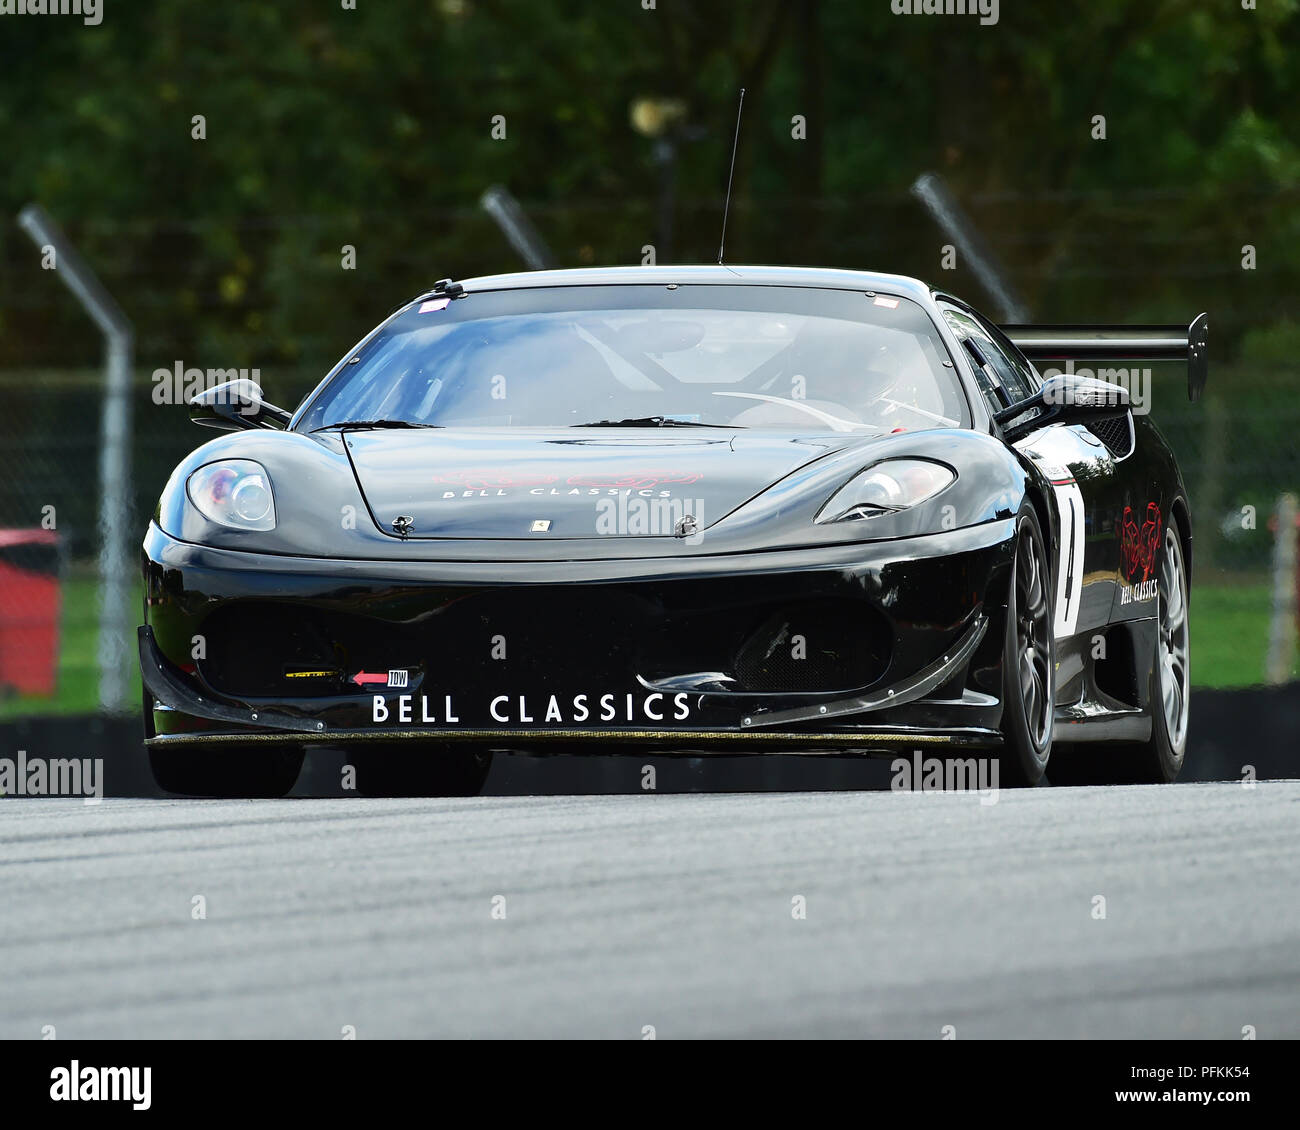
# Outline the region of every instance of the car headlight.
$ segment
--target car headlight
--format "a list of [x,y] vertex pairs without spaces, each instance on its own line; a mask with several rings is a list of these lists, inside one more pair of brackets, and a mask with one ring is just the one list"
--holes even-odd
[[261,465],[251,460],[235,459],[208,464],[194,471],[187,480],[187,494],[194,507],[210,521],[235,529],[265,531],[275,528],[275,508],[269,476]]
[[815,522],[825,523],[868,518],[905,509],[928,499],[955,481],[956,474],[944,465],[920,459],[890,459],[874,465],[856,476],[832,496],[817,514]]

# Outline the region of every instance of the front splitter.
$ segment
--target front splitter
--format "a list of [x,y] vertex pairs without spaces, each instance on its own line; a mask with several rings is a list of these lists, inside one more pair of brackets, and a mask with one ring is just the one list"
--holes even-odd
[[788,747],[790,753],[861,751],[876,747],[887,752],[901,746],[938,745],[963,748],[992,748],[1002,745],[999,732],[975,728],[924,732],[882,730],[806,732],[702,730],[613,730],[567,729],[533,730],[505,728],[449,730],[423,729],[358,730],[333,730],[319,736],[295,732],[212,732],[160,735],[144,740],[147,746],[284,743],[311,745],[351,744],[364,742],[467,743],[522,747],[559,743],[587,745],[605,743],[708,752],[742,753],[738,746]]

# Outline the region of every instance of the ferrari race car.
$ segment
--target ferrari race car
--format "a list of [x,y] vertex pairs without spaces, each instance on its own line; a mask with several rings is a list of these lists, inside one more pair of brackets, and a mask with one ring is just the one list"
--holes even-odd
[[[1003,783],[1035,784],[1059,764],[1105,764],[1112,779],[1171,782],[1181,768],[1188,733],[1190,505],[1177,462],[1121,369],[1076,372],[1073,360],[1185,358],[1192,400],[1206,383],[1206,316],[1185,327],[998,327],[958,298],[910,278],[853,271],[722,266],[610,268],[447,280],[403,305],[353,348],[292,413],[267,403],[252,381],[223,382],[190,400],[192,417],[225,432],[185,457],[167,482],[144,542],[145,622],[138,632],[147,751],[160,786],[180,793],[274,795],[290,788],[308,745],[342,746],[362,791],[467,794],[481,787],[492,752],[856,753],[989,759]],[[1065,372],[1033,363],[1069,358]]]

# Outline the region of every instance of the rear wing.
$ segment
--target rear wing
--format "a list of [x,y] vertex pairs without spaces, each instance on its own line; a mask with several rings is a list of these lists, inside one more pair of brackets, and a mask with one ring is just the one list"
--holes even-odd
[[1137,359],[1186,360],[1188,368],[1188,397],[1194,402],[1199,400],[1208,377],[1208,314],[1200,313],[1188,327],[1161,325],[1122,326],[1081,326],[1003,325],[1001,330],[1030,359],[1089,359],[1104,360]]

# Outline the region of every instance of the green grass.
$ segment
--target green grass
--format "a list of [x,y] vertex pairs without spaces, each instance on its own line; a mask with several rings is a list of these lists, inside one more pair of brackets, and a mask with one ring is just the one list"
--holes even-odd
[[[1194,686],[1219,687],[1237,687],[1263,684],[1269,639],[1272,598],[1269,584],[1260,582],[1193,587],[1191,602],[1191,673]],[[1291,674],[1294,679],[1300,672],[1294,661]]]
[[[1196,586],[1191,597],[1193,685],[1207,687],[1240,687],[1263,683],[1268,642],[1271,595],[1269,584],[1251,579],[1243,582]],[[0,721],[31,715],[95,712],[98,708],[97,636],[98,632],[98,585],[94,576],[73,576],[64,582],[61,624],[61,649],[56,693],[52,696],[15,696],[0,700]],[[140,699],[140,681],[133,636],[125,653],[130,682],[129,710]],[[131,608],[140,608],[139,592],[133,594]],[[1293,669],[1293,677],[1300,676],[1300,667]]]

